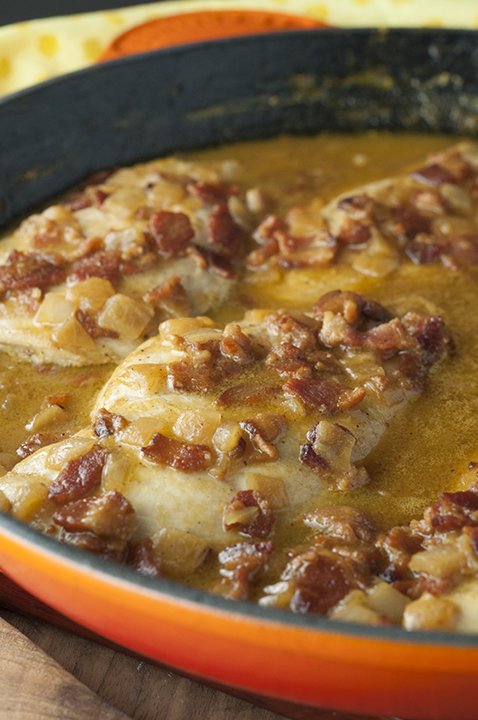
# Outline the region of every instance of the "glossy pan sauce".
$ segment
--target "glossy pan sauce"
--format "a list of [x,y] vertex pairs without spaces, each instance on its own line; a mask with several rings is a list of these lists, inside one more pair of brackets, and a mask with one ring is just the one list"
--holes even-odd
[[[440,493],[466,490],[475,481],[474,462],[478,462],[475,411],[478,394],[478,328],[476,272],[472,267],[455,270],[433,262],[417,266],[409,262],[383,278],[367,276],[343,265],[326,268],[261,269],[245,271],[231,298],[207,313],[217,323],[237,322],[251,307],[273,310],[308,311],[321,295],[333,289],[363,293],[399,316],[411,309],[442,316],[456,346],[455,352],[430,371],[426,391],[397,413],[375,449],[362,461],[371,482],[346,493],[332,489],[320,500],[323,506],[347,506],[366,512],[381,532],[421,517],[424,509],[438,500]],[[361,135],[323,135],[316,137],[282,137],[187,154],[187,160],[214,162],[233,159],[238,162],[238,182],[241,188],[259,188],[268,200],[270,210],[279,216],[314,201],[321,207],[345,191],[365,184],[404,173],[421,164],[428,154],[453,145],[453,137],[370,133]],[[112,364],[75,368],[33,365],[13,361],[10,354],[2,356],[0,371],[3,400],[0,410],[1,463],[10,471],[36,430],[34,418],[40,411],[45,398],[61,391],[69,394],[65,409],[40,429],[56,441],[87,425],[96,394],[115,368]],[[275,533],[274,541],[279,548],[293,548],[307,542],[311,533],[299,519]],[[206,562],[191,574],[176,573],[176,578],[205,589],[218,590],[217,568]],[[40,510],[28,520],[41,529],[49,524],[44,511]],[[251,595],[258,598],[263,587],[276,580],[271,569]],[[304,503],[298,514],[317,509]]]

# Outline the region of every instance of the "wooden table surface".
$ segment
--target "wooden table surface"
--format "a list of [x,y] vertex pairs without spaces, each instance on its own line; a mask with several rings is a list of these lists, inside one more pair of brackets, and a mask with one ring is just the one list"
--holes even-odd
[[247,720],[277,720],[285,717],[297,720],[386,720],[310,708],[248,695],[239,691],[239,698],[126,654],[115,646],[109,647],[92,640],[93,633],[81,628],[30,596],[0,573],[0,720],[125,720]]

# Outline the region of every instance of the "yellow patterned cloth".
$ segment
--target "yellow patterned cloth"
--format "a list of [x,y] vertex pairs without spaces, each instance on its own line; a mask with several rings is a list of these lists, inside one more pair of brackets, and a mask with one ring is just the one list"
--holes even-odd
[[0,96],[13,92],[54,76],[82,68],[95,62],[104,48],[119,34],[138,24],[158,17],[199,10],[222,9],[263,9],[304,15],[341,27],[427,27],[478,28],[478,0],[358,0],[170,0],[116,10],[45,19],[9,25],[0,28]]

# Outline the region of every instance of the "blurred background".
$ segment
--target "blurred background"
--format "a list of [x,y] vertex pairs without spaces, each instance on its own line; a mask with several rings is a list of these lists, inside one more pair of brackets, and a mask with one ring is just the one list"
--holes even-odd
[[143,4],[147,4],[155,0],[152,0],[43,0],[3,0],[0,3],[0,25],[28,20],[62,15],[68,15],[99,10],[115,9],[123,7]]

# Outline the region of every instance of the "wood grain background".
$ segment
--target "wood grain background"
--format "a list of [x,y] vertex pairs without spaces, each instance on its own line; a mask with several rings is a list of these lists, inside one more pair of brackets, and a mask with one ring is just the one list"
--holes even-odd
[[386,720],[380,718],[347,714],[310,708],[237,691],[238,697],[179,675],[167,669],[126,654],[112,644],[98,644],[107,642],[47,607],[0,574],[0,720],[152,720],[277,720],[284,717],[299,720]]

